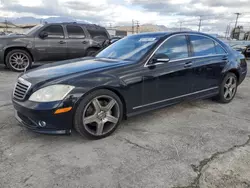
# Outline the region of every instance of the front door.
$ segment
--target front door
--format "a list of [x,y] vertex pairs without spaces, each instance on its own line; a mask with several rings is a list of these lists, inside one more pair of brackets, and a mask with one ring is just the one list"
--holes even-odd
[[65,37],[63,27],[60,25],[55,25],[49,25],[40,32],[44,32],[48,34],[48,36],[43,38],[41,38],[38,33],[35,39],[35,45],[36,61],[56,61],[63,60],[67,58],[67,43]]
[[67,25],[66,28],[68,36],[68,54],[69,54],[68,58],[72,59],[75,58],[84,57],[86,53],[87,48],[90,46],[90,40],[86,38],[86,35],[83,30],[80,26],[72,25]]
[[190,78],[192,70],[192,64],[189,58],[189,50],[187,40],[185,35],[177,35],[171,37],[165,41],[153,56],[153,58],[161,56],[163,58],[169,58],[169,62],[162,63],[158,63],[154,66],[146,65],[148,70],[144,78],[144,98],[143,102],[145,106],[152,107],[156,106],[169,104],[177,102],[183,99],[185,96],[190,94],[191,90],[190,82]]

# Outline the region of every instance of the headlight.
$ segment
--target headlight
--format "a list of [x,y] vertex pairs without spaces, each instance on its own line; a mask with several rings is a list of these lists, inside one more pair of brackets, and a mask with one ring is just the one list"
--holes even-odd
[[73,89],[74,89],[74,86],[66,85],[52,85],[40,89],[35,92],[31,95],[29,99],[30,101],[39,102],[51,102],[56,101],[63,100],[69,92]]

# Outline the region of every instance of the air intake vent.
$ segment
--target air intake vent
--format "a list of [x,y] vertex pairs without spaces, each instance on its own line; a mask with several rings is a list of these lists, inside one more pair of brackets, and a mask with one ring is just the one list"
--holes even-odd
[[13,96],[13,97],[17,99],[22,100],[24,99],[27,93],[31,86],[31,85],[32,84],[27,81],[21,78],[19,78],[14,89]]

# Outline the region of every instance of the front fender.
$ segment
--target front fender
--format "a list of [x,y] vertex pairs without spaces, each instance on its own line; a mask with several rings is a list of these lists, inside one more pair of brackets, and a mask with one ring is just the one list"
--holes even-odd
[[[95,90],[102,89],[108,89],[115,92],[115,93],[120,95],[121,97],[124,89],[125,90],[127,86],[126,85],[122,80],[117,77],[112,75],[108,75],[98,74],[99,75],[92,76],[88,78],[79,79],[74,81],[74,83],[70,82],[67,83],[76,87],[70,94],[68,97],[69,98],[73,101],[73,103],[74,109],[84,97],[85,96]],[[121,99],[124,100],[124,98]]]
[[5,51],[10,48],[27,48],[29,50],[33,48],[33,39],[31,38],[14,38],[16,39],[7,40],[5,45],[3,49],[3,51]]

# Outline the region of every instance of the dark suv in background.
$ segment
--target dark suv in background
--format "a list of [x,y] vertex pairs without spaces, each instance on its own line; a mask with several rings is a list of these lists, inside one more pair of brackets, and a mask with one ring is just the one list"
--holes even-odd
[[102,48],[102,44],[108,39],[109,39],[109,35],[105,28],[103,27],[92,24],[66,23],[53,23],[49,24],[41,24],[36,26],[31,29],[26,33],[22,35],[16,35],[0,37],[0,63],[4,63],[7,67],[14,71],[24,71],[32,66],[32,62],[48,62],[57,61],[76,58],[87,56],[92,56],[98,51]]

